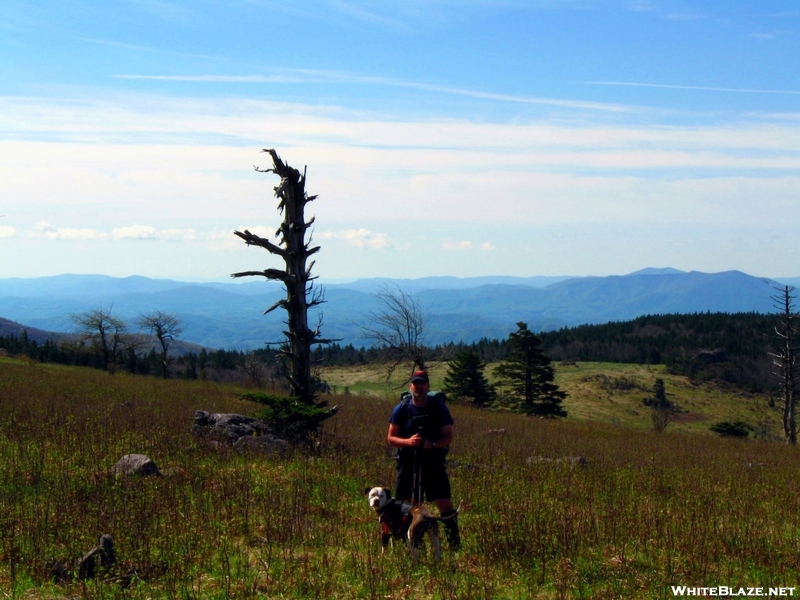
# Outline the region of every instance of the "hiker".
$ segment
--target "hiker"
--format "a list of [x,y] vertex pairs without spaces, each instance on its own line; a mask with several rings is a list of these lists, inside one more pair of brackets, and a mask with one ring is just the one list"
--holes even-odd
[[[427,371],[415,371],[410,380],[410,395],[404,394],[404,399],[394,409],[390,419],[387,440],[390,445],[397,448],[396,467],[395,498],[420,503],[425,499],[435,502],[441,515],[445,517],[455,512],[451,497],[451,489],[446,467],[446,456],[453,438],[453,420],[444,402],[434,395],[429,395],[429,379]],[[449,544],[452,550],[458,549],[460,542],[457,516],[445,522]]]

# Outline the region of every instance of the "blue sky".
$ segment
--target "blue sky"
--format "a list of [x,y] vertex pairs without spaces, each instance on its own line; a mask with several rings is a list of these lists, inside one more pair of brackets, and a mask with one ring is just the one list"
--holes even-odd
[[212,280],[236,271],[281,266],[265,250],[247,248],[231,231],[244,228],[270,236],[280,221],[272,194],[276,176],[256,173],[252,165],[269,166],[262,148],[275,148],[292,166],[308,168],[308,192],[320,196],[308,209],[316,215],[315,242],[322,246],[314,271],[324,279],[445,275],[618,275],[649,266],[713,272],[735,269],[762,276],[799,276],[800,190],[800,5],[797,1],[719,2],[563,0],[519,1],[448,0],[362,1],[311,0],[50,2],[6,0],[0,7],[0,241],[0,277],[28,277],[73,272]]

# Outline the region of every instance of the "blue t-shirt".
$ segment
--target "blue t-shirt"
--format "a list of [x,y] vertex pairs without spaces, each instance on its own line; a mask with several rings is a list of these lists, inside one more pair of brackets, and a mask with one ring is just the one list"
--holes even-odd
[[390,423],[395,424],[399,427],[399,437],[407,439],[420,432],[425,440],[434,441],[439,440],[443,428],[454,423],[448,409],[444,403],[439,400],[429,396],[426,405],[421,407],[415,405],[412,400],[404,401],[395,407],[390,418]]

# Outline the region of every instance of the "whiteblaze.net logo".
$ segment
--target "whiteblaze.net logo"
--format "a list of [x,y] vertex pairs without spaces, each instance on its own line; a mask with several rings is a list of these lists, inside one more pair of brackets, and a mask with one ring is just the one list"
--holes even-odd
[[672,592],[674,596],[699,596],[722,597],[764,597],[762,596],[784,597],[795,596],[795,587],[731,587],[727,586],[707,587],[672,586]]

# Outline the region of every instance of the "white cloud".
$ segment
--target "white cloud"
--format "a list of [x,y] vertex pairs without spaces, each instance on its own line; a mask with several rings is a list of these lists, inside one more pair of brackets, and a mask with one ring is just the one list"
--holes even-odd
[[201,235],[193,229],[189,228],[190,229],[165,229],[160,231],[159,234],[160,239],[176,242],[191,242],[198,241],[201,237]]
[[473,247],[473,243],[470,241],[446,241],[441,244],[442,249],[452,251],[471,250]]
[[154,227],[134,225],[115,229],[111,232],[113,236],[118,239],[159,239],[159,234]]
[[[636,87],[704,91],[734,93],[757,94],[800,95],[800,91],[796,90],[781,90],[749,88],[738,88],[682,85],[654,83],[615,81],[583,81],[582,84],[586,85],[609,86]],[[772,34],[751,34],[755,37],[770,39],[775,36]]]
[[[193,242],[207,238],[212,239],[214,235],[199,233],[192,228],[184,229],[171,228],[159,230],[153,227],[137,225],[115,228],[109,233],[92,228],[55,227],[49,221],[41,221],[28,231],[28,237],[55,240],[153,240],[180,242]],[[6,237],[1,234],[4,229],[0,228],[0,237]],[[11,231],[12,236],[14,232],[12,228],[5,228]]]
[[174,228],[159,230],[150,226],[133,225],[132,226],[117,228],[112,230],[113,237],[117,239],[138,240],[162,240],[178,242],[188,242],[197,241],[201,236],[193,229],[178,229]]
[[92,228],[55,228],[49,222],[43,221],[37,224],[28,234],[33,237],[43,237],[54,240],[102,240],[107,238],[108,234],[102,232]]
[[[324,248],[319,263],[341,261],[358,276],[360,261],[376,265],[371,273],[399,273],[409,261],[411,237],[405,228],[415,215],[424,215],[425,223],[437,223],[437,236],[426,252],[449,258],[448,270],[460,262],[484,265],[484,273],[496,268],[491,251],[510,252],[512,234],[481,232],[529,228],[564,230],[621,226],[690,228],[747,225],[767,230],[776,222],[788,228],[800,228],[800,215],[790,209],[800,190],[800,113],[726,115],[724,122],[714,116],[694,115],[681,126],[652,114],[598,119],[576,111],[573,119],[547,120],[546,115],[514,122],[499,122],[389,116],[330,107],[317,107],[233,99],[173,99],[145,96],[112,101],[88,100],[53,101],[41,99],[0,97],[0,192],[13,200],[11,210],[33,222],[46,217],[30,234],[41,239],[108,240],[103,258],[118,265],[124,241],[149,240],[138,257],[144,269],[157,262],[158,243],[194,241],[218,261],[254,260],[233,230],[249,230],[271,241],[280,220],[271,188],[278,184],[277,175],[253,172],[251,165],[271,166],[261,147],[276,147],[286,162],[301,169],[308,164],[307,192],[320,198],[309,206],[317,213],[317,238],[363,250],[355,261]],[[170,262],[177,269],[197,269],[180,249]],[[41,177],[41,163],[48,163],[49,177]],[[73,228],[75,215],[90,215]],[[403,253],[377,252],[402,249]]]
[[324,232],[316,235],[318,238],[324,240],[339,240],[343,241],[349,245],[362,249],[380,250],[390,248],[398,249],[400,246],[385,233],[377,233],[362,229],[349,229],[336,232]]
[[633,112],[634,108],[620,104],[515,95],[396,79],[364,75],[348,72],[307,69],[287,69],[268,75],[160,75],[116,74],[111,76],[116,79],[133,80],[185,82],[214,84],[227,83],[254,84],[303,83],[334,83],[368,85],[382,87],[412,89],[430,93],[457,96],[511,104],[532,105],[617,113]]
[[[243,232],[246,230],[264,239],[266,239],[274,243],[278,243],[279,237],[275,235],[278,231],[278,226],[272,227],[260,225],[254,226],[238,226],[237,231]],[[232,232],[228,232],[224,235],[232,235]],[[235,239],[239,239],[237,236]]]
[[[471,241],[467,240],[459,241],[452,241],[448,240],[441,244],[441,249],[448,251],[466,251],[475,249],[476,245]],[[482,251],[491,251],[495,250],[495,246],[489,242],[485,242],[476,247]]]
[[16,236],[16,231],[13,227],[5,226],[0,226],[0,238],[8,238]]

